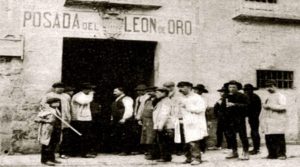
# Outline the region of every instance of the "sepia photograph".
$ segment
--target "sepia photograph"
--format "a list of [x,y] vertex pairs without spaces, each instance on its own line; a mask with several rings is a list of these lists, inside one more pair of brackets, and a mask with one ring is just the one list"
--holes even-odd
[[300,0],[0,0],[0,167],[42,167],[46,166],[77,167],[180,167],[191,166],[216,167],[300,167]]

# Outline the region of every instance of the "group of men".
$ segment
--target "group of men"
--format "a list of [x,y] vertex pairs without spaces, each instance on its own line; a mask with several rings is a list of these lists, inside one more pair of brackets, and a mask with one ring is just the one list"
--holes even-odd
[[[156,160],[159,162],[168,162],[172,160],[172,154],[175,151],[184,151],[186,159],[183,163],[188,163],[192,165],[197,165],[202,162],[201,153],[205,151],[206,144],[205,143],[208,133],[206,115],[207,105],[206,100],[202,97],[202,93],[209,93],[201,83],[195,86],[189,82],[182,81],[177,84],[178,94],[175,88],[176,86],[174,82],[165,82],[162,87],[157,87],[142,85],[138,85],[135,90],[138,96],[134,99],[126,95],[126,90],[122,87],[118,87],[113,90],[115,100],[111,106],[111,145],[114,147],[112,151],[121,155],[128,155],[137,151],[145,153],[145,159],[150,160]],[[271,80],[265,84],[270,95],[266,101],[262,104],[260,98],[252,91],[257,90],[250,84],[243,85],[236,81],[231,81],[223,85],[222,89],[218,90],[221,94],[221,98],[217,102],[214,109],[218,121],[217,128],[217,142],[214,149],[220,149],[224,133],[226,138],[228,148],[233,149],[226,159],[238,158],[236,133],[238,133],[242,142],[243,150],[240,160],[249,160],[249,154],[258,154],[260,148],[259,123],[262,119],[261,125],[263,131],[266,135],[266,143],[269,153],[267,158],[274,159],[286,159],[286,154],[284,134],[284,127],[286,119],[286,97],[277,91],[275,81]],[[90,138],[92,117],[91,110],[91,105],[93,101],[94,86],[90,84],[83,84],[79,92],[74,95],[74,89],[65,86],[61,83],[55,83],[50,93],[46,94],[41,103],[42,108],[47,108],[54,99],[59,99],[61,104],[59,108],[60,113],[56,114],[61,120],[61,124],[57,129],[62,129],[62,140],[60,144],[59,151],[61,158],[68,158],[69,154],[74,153],[74,148],[80,148],[76,151],[83,157],[90,158],[97,156],[92,153],[93,143]],[[60,133],[52,131],[48,135],[48,142],[42,142],[42,163],[53,166],[54,164],[59,162],[53,159],[49,154],[54,153],[55,147],[58,143]],[[248,117],[250,126],[254,149],[249,152],[249,145],[246,130],[246,117]],[[264,109],[264,113],[260,114],[262,106]],[[278,127],[277,120],[281,123]],[[40,132],[40,136],[46,133]],[[75,137],[78,141],[73,141]],[[243,89],[244,93],[239,92]]]

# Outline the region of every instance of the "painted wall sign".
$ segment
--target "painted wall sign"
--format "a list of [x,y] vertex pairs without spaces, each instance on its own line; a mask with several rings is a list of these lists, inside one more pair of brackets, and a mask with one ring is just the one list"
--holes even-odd
[[[107,28],[108,27],[115,27],[114,20],[103,20],[100,15],[96,12],[86,12],[64,11],[38,11],[24,10],[22,18],[22,26],[23,30],[28,31],[33,29],[56,32],[54,31],[75,32],[85,32],[103,35]],[[181,37],[192,38],[196,36],[195,32],[196,32],[193,18],[186,17],[186,18],[163,16],[130,15],[122,15],[123,21],[116,24],[122,24],[121,27],[122,31],[121,35],[141,35],[146,37],[161,38],[164,36],[170,38],[177,37]],[[108,26],[107,24],[112,24],[112,26]]]

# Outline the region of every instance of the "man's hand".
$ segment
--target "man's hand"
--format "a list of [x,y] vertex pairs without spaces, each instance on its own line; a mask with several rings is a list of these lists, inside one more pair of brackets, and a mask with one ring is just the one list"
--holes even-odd
[[184,109],[186,109],[186,105],[182,103],[179,103],[179,106]]
[[231,107],[235,106],[235,103],[229,102],[227,102],[226,105],[227,107]]
[[270,106],[266,104],[264,104],[263,107],[265,110],[270,110]]
[[125,123],[125,119],[121,119],[119,122],[119,123],[124,124]]
[[138,124],[140,125],[144,125],[143,124],[141,120],[138,120]]

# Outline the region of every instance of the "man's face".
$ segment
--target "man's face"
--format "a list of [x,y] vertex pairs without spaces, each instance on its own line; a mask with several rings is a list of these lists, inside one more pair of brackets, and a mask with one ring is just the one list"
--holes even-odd
[[266,88],[269,93],[274,93],[276,91],[276,87],[273,85],[269,85],[271,86],[267,86]]
[[183,94],[184,95],[186,95],[190,93],[191,89],[191,88],[187,86],[182,86],[184,87],[179,87],[179,92]]
[[151,91],[153,90],[149,91],[146,93],[152,97],[155,97],[156,95],[155,91]]
[[68,91],[66,92],[65,93],[71,96],[74,95],[74,91]]
[[225,93],[223,92],[219,92],[220,96],[223,97]]
[[122,90],[121,92],[117,87],[115,90],[114,88],[113,94],[116,98],[117,97],[123,94]]
[[173,92],[175,90],[175,86],[163,86],[167,89],[168,89],[169,92]]
[[248,95],[253,94],[253,91],[248,89],[246,89],[245,88],[244,93]]
[[229,93],[234,93],[238,92],[238,90],[237,85],[231,84],[229,85],[228,86]]
[[82,92],[87,95],[93,90],[90,89],[83,89]]
[[156,91],[155,95],[157,96],[155,97],[159,99],[165,96],[165,93],[164,93],[160,91]]
[[58,108],[60,105],[60,103],[58,102],[53,102],[55,103],[51,103],[50,106],[50,107],[54,108]]
[[137,95],[140,96],[145,94],[145,91],[143,90],[137,90]]
[[55,88],[53,89],[55,93],[60,94],[64,92],[64,88]]

